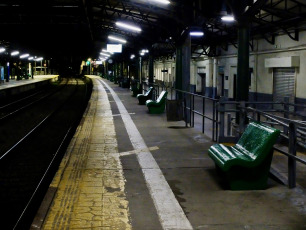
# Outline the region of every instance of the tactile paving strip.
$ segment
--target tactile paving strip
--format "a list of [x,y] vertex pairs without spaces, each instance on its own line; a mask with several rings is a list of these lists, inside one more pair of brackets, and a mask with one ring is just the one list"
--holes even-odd
[[124,191],[125,183],[123,175],[122,166],[120,162],[115,131],[110,103],[104,88],[93,79],[94,86],[92,96],[88,106],[89,106],[62,162],[60,168],[51,185],[51,187],[57,188],[57,192],[49,210],[43,229],[126,229],[131,229],[129,218],[128,202]]

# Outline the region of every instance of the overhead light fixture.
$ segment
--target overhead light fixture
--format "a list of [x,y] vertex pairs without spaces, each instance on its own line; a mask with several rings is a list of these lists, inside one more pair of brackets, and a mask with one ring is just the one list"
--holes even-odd
[[35,58],[32,56],[27,59],[29,60],[33,60]]
[[130,59],[134,59],[135,57],[135,55],[133,53],[130,57]]
[[101,52],[100,55],[108,57],[112,56],[111,55]]
[[36,58],[35,61],[42,61],[43,59],[43,57],[38,57],[40,58]]
[[116,37],[112,36],[108,36],[108,39],[120,42],[125,44],[127,41],[123,39]]
[[204,32],[200,31],[191,31],[190,34],[190,36],[199,37],[204,36]]
[[2,47],[0,49],[0,53],[3,53],[6,49]]
[[13,51],[11,54],[11,56],[15,56],[19,54],[19,51]]
[[221,20],[224,21],[230,22],[235,21],[235,18],[233,16],[227,15],[229,16],[225,16],[221,17]]
[[20,60],[21,59],[31,56],[28,54],[24,54],[20,56]]
[[166,0],[152,0],[150,1],[157,2],[163,4],[170,4],[170,1]]
[[136,26],[131,25],[126,23],[120,22],[116,22],[116,25],[119,27],[130,30],[137,32],[141,32],[141,28]]
[[102,49],[102,51],[108,53],[113,54],[113,52],[111,52],[105,49]]

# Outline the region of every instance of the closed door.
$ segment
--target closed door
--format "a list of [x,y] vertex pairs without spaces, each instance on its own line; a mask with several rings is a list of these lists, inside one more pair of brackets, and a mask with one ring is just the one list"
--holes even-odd
[[[273,101],[276,102],[281,102],[285,99],[283,98],[288,96],[290,104],[295,102],[295,68],[277,68],[273,69]],[[274,109],[280,109],[283,107],[280,105],[275,105]]]

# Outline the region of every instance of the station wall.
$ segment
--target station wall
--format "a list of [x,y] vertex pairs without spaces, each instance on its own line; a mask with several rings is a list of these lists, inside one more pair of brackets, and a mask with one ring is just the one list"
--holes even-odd
[[[284,68],[291,68],[295,74],[294,93],[296,103],[306,103],[306,32],[300,32],[298,41],[291,39],[287,34],[276,36],[274,44],[270,44],[266,39],[253,40],[253,48],[250,52],[249,64],[250,72],[249,96],[250,100],[265,101],[272,101],[273,99],[275,71]],[[193,58],[190,63],[190,84],[195,92],[211,97],[225,96],[231,99],[235,98],[235,80],[237,72],[237,48],[231,45],[227,50],[219,49],[220,56],[212,58],[205,56],[198,58]],[[175,76],[175,59],[169,59],[165,60],[154,60],[154,75],[156,80],[162,81],[169,85],[174,84]],[[291,57],[295,57],[295,63],[290,63]],[[149,73],[146,68],[145,77]]]

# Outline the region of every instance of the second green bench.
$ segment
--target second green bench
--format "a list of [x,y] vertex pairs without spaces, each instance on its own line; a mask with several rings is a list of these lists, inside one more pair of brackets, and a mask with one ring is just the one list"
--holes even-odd
[[162,91],[157,100],[156,101],[152,100],[147,100],[146,103],[147,108],[148,107],[150,115],[151,114],[159,114],[164,112],[165,110],[166,101],[167,97],[167,91]]
[[139,94],[138,93],[137,98],[139,102],[139,105],[145,105],[147,100],[148,100],[152,99],[153,93],[153,87],[150,87],[146,93],[144,94]]

